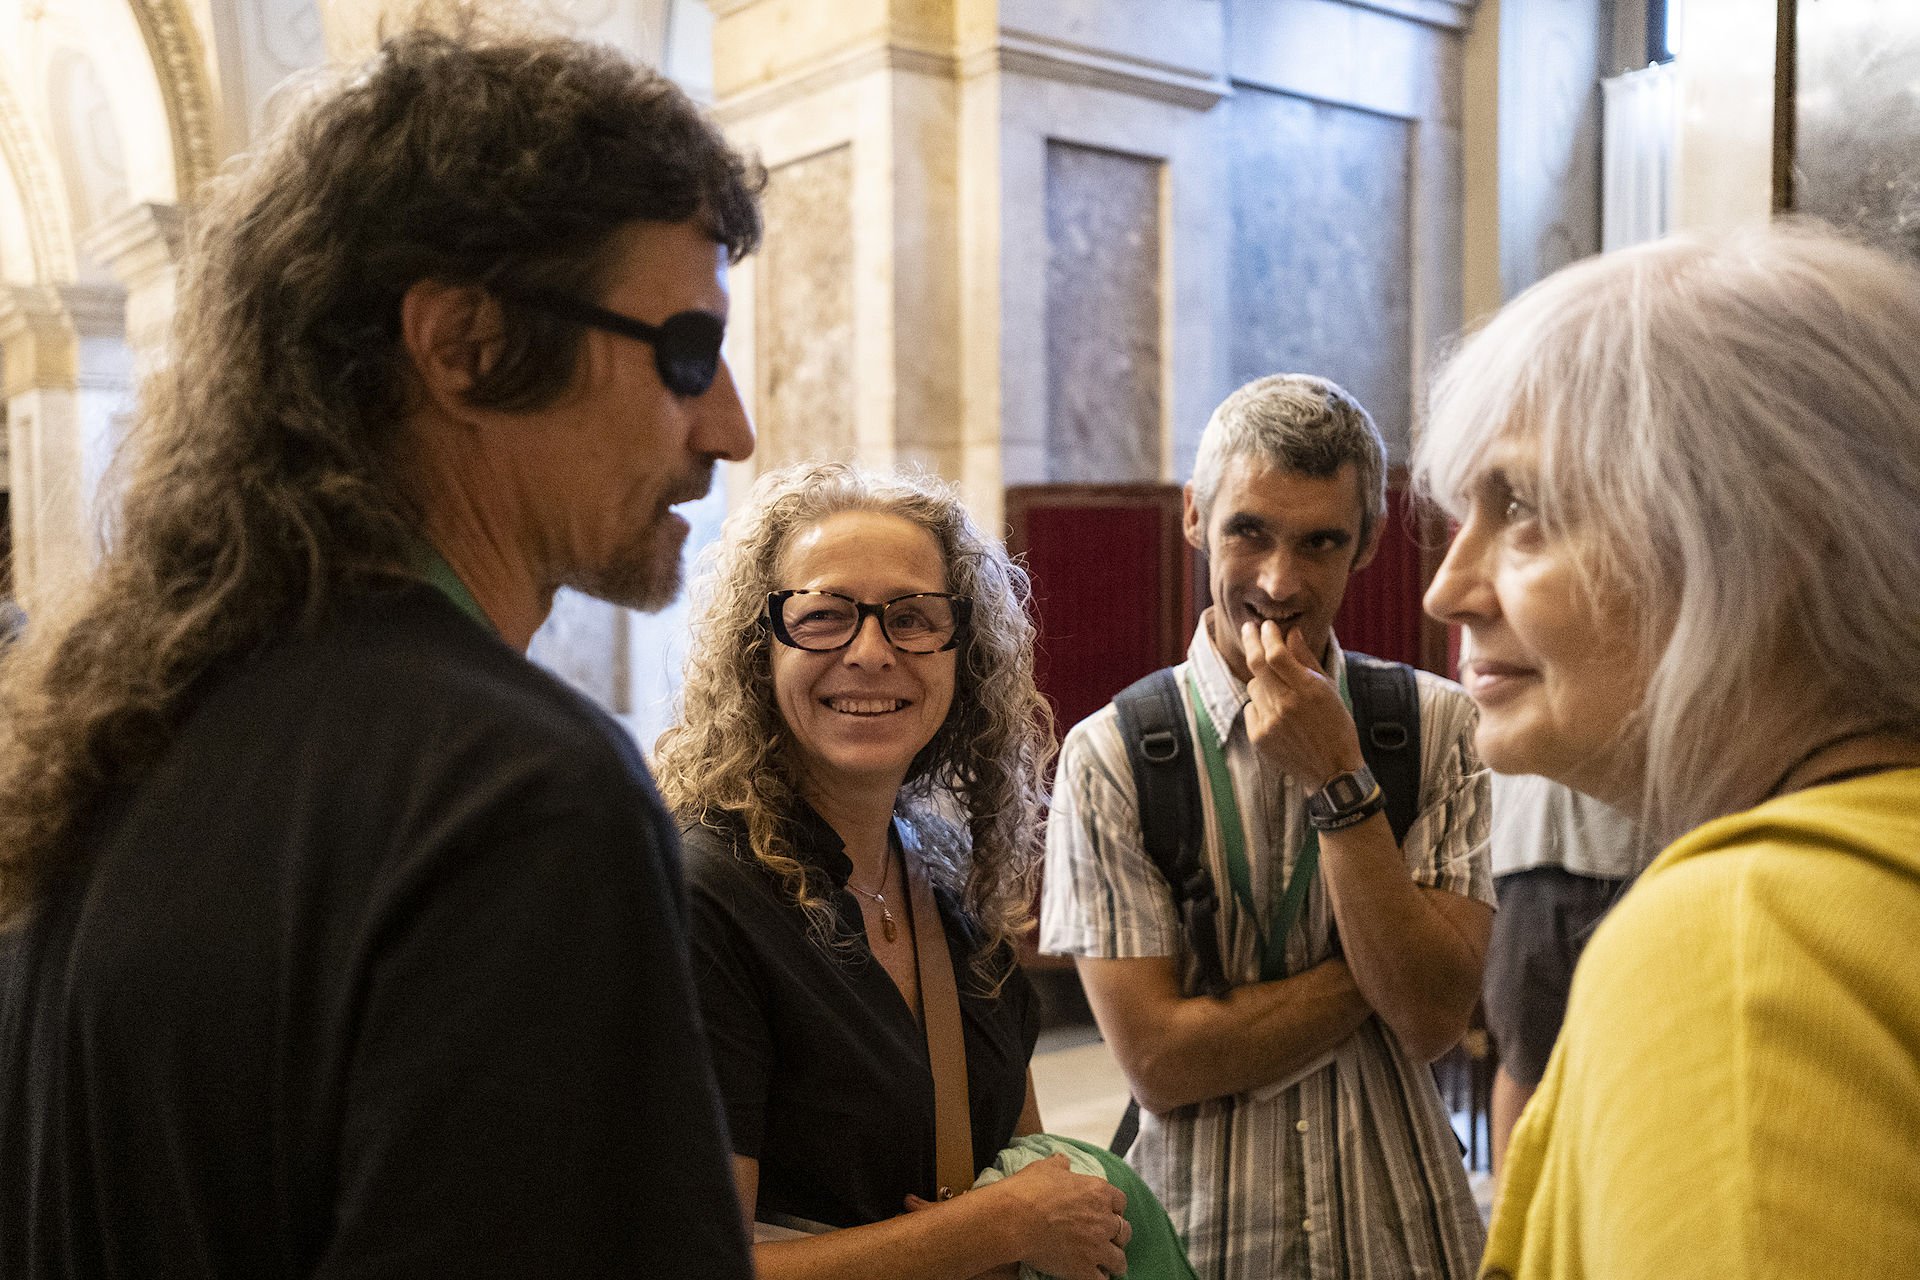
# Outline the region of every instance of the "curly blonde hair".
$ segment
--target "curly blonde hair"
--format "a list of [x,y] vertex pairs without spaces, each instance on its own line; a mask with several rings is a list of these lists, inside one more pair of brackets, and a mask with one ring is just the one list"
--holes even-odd
[[839,463],[799,465],[763,475],[705,559],[696,592],[699,602],[679,721],[659,738],[655,766],[664,797],[681,819],[744,833],[751,856],[776,875],[822,945],[835,946],[836,922],[825,877],[796,857],[789,831],[803,804],[790,733],[776,704],[771,673],[772,636],[763,618],[782,553],[794,535],[837,513],[865,510],[899,516],[929,531],[940,546],[952,592],[973,600],[970,626],[958,648],[954,700],[944,723],[911,763],[894,812],[913,834],[933,880],[958,898],[976,933],[975,968],[984,977],[991,958],[1029,926],[1033,879],[1040,849],[1046,773],[1054,747],[1051,712],[1034,685],[1028,575],[973,520],[950,485],[925,476],[882,476]]

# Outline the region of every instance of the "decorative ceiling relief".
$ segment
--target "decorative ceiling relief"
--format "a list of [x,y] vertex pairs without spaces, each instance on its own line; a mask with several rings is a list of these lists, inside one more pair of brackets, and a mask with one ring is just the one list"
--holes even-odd
[[213,93],[206,70],[199,36],[180,0],[128,0],[151,54],[162,97],[166,105],[173,144],[177,202],[186,203],[196,187],[217,168],[218,154],[214,134]]
[[4,76],[0,76],[0,155],[22,192],[30,246],[35,260],[31,273],[15,272],[43,282],[68,282],[75,278],[77,268],[72,235],[65,202],[58,189],[57,167],[44,153],[21,103],[17,100]]

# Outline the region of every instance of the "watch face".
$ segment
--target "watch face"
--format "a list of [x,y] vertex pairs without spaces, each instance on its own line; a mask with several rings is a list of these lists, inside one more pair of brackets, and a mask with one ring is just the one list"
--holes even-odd
[[1370,769],[1363,768],[1357,771],[1337,775],[1329,780],[1320,791],[1309,796],[1307,803],[1309,812],[1321,818],[1336,818],[1365,804],[1373,795],[1377,785]]
[[1326,789],[1333,806],[1337,810],[1345,810],[1353,807],[1365,799],[1366,794],[1361,788],[1360,780],[1355,774],[1350,773],[1340,775],[1330,780]]

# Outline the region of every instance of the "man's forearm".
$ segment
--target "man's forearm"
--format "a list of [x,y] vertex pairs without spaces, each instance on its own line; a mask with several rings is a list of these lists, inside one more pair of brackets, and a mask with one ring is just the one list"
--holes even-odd
[[1321,834],[1321,866],[1345,957],[1359,991],[1416,1056],[1427,1060],[1445,1051],[1463,1032],[1480,989],[1485,947],[1435,902],[1437,893],[1413,882],[1383,814],[1354,827]]
[[[1086,984],[1103,1029],[1143,1106],[1157,1114],[1212,1098],[1240,1093],[1287,1078],[1343,1044],[1372,1014],[1345,963],[1335,958],[1290,978],[1236,988],[1223,998],[1179,996],[1153,1006],[1134,1004],[1119,1012],[1101,997],[1098,977]],[[1083,977],[1093,967],[1133,963],[1125,961],[1082,961]]]
[[[1411,1051],[1422,1057],[1438,1056],[1463,1031],[1478,992],[1487,910],[1461,897],[1456,904],[1413,883],[1387,818],[1377,813],[1356,825],[1320,834],[1321,864],[1345,955],[1361,994]],[[1364,760],[1356,725],[1327,669],[1328,651],[1312,654],[1302,631],[1267,620],[1242,626],[1242,647],[1250,674],[1245,724],[1248,737],[1266,765],[1299,782],[1310,794],[1326,786],[1330,778],[1362,768]],[[1455,789],[1473,790],[1471,744],[1463,737],[1456,749],[1461,770]]]

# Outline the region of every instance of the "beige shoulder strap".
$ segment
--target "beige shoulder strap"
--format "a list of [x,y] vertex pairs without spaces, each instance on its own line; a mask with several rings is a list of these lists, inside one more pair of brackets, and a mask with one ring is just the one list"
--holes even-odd
[[929,880],[917,861],[908,857],[908,873],[923,1019],[935,1089],[936,1169],[941,1200],[971,1188],[976,1171],[971,1134],[967,1071],[956,980],[949,947]]

